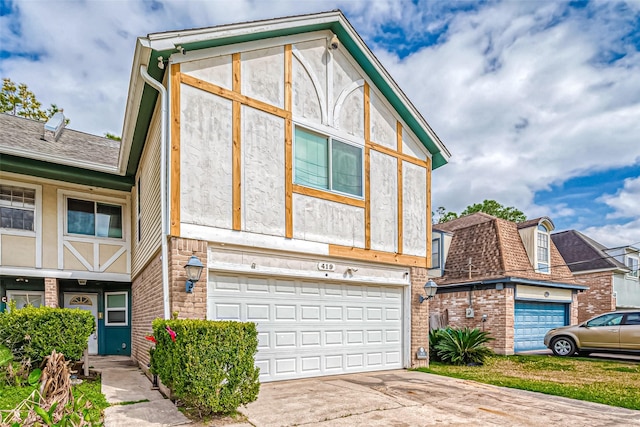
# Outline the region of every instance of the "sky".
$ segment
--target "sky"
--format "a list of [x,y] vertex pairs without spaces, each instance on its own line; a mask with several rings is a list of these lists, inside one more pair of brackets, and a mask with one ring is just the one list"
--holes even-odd
[[121,132],[136,37],[158,32],[341,9],[361,36],[452,153],[451,162],[433,172],[432,205],[460,213],[466,206],[489,199],[520,209],[530,218],[549,215],[558,230],[576,229],[607,246],[640,245],[640,1],[525,1],[321,0],[276,1],[258,0],[202,1],[82,0],[0,0],[0,76],[27,84],[45,106],[54,103],[63,108],[72,128],[99,135]]

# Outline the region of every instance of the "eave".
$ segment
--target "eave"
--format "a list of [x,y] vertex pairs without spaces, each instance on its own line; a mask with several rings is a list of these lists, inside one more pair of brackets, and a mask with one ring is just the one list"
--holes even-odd
[[97,171],[82,169],[72,166],[4,154],[1,154],[0,171],[26,175],[84,185],[104,188],[125,191],[130,191],[134,183],[132,177],[123,176]]
[[177,52],[176,46],[180,46],[188,52],[204,49],[325,30],[329,30],[338,36],[343,47],[353,57],[369,78],[432,155],[432,168],[436,169],[448,162],[450,154],[446,147],[377,59],[340,11],[322,13],[207,28],[151,34],[144,38],[138,39],[131,74],[127,107],[123,132],[123,151],[121,156],[120,169],[127,175],[135,174],[146,138],[156,101],[158,96],[157,92],[144,83],[139,74],[140,65],[146,65],[149,73],[158,81],[162,81],[166,70],[161,70],[158,66],[158,57],[168,58]]
[[587,290],[588,286],[579,285],[570,283],[554,282],[514,277],[503,277],[501,278],[491,279],[457,283],[442,285],[438,287],[444,289],[449,289],[463,287],[471,287],[483,285],[491,285],[501,283],[520,284],[545,287],[578,290]]

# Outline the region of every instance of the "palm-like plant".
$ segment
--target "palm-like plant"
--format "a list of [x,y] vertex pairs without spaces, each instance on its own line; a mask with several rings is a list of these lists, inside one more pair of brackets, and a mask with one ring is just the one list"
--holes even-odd
[[437,332],[437,342],[435,345],[435,349],[440,360],[447,363],[458,365],[479,364],[483,364],[486,358],[494,352],[484,344],[494,339],[486,332],[466,327],[461,329],[456,329],[450,328],[446,329],[442,329]]

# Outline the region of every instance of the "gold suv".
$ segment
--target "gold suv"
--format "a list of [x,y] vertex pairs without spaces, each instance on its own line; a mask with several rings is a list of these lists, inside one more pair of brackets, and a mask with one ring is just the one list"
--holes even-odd
[[581,355],[586,355],[592,352],[602,352],[640,354],[640,311],[617,311],[598,316],[578,325],[568,326],[552,329],[547,332],[544,339],[544,344],[558,356],[571,356],[577,352]]

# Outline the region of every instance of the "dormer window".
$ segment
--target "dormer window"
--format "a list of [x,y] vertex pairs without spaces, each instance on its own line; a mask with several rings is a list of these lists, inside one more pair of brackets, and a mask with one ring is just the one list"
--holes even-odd
[[627,274],[627,276],[637,279],[639,275],[638,271],[639,267],[639,259],[636,257],[630,256],[626,256],[625,264],[629,269],[630,270]]
[[549,239],[550,241],[549,231],[545,225],[541,224],[537,226],[536,235],[536,272],[550,274],[550,248]]

